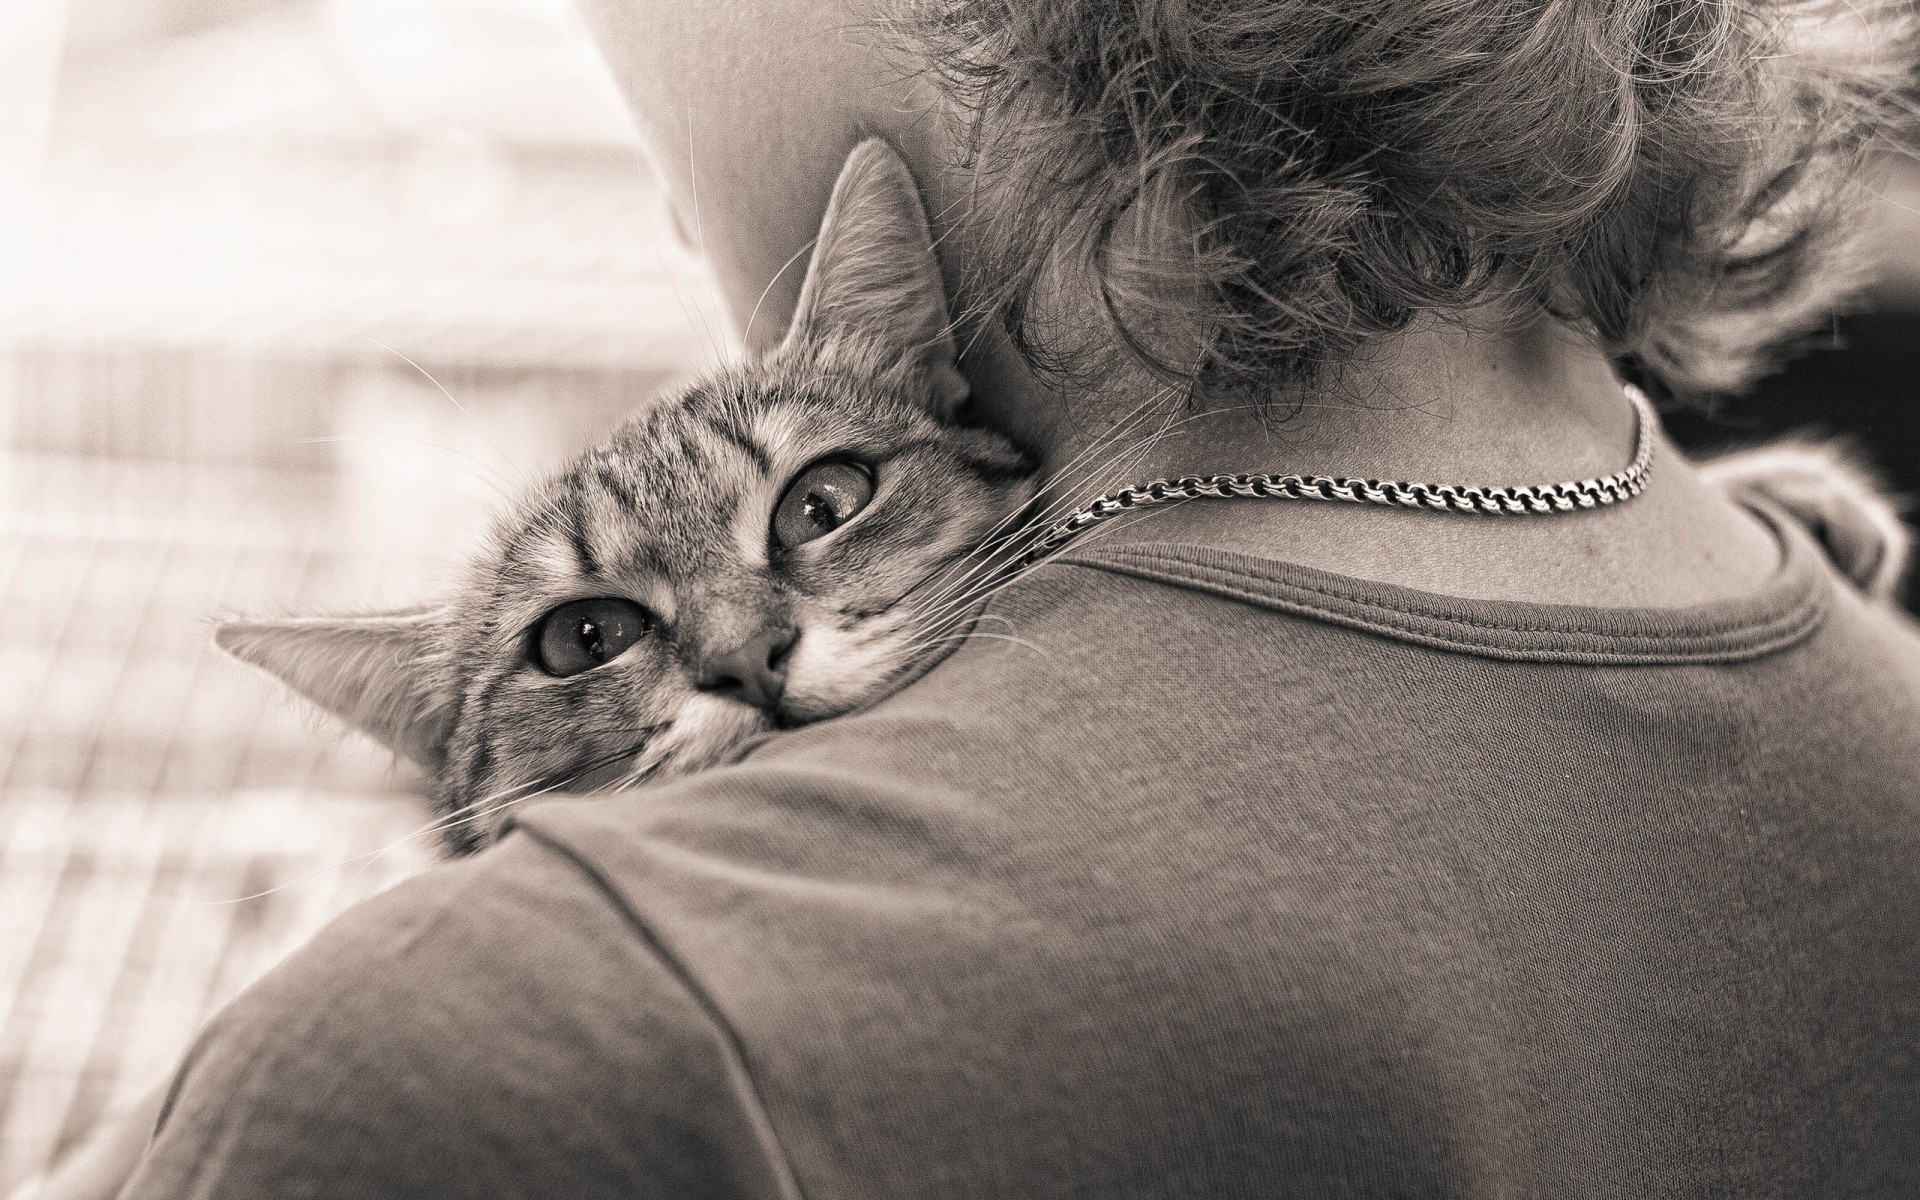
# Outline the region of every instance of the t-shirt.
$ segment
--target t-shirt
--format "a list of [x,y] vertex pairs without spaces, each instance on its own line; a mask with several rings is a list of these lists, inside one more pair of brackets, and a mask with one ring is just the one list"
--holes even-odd
[[1838,583],[1805,535],[1762,513],[1784,548],[1779,572],[1755,595],[1679,610],[1592,608],[1453,599],[1194,545],[1084,547],[997,596],[975,636],[916,684],[864,713],[768,738],[736,765],[632,794],[542,805],[493,851],[435,870],[350,913],[214,1021],[188,1062],[132,1197],[421,1197],[930,1198],[1887,1196],[1920,1194],[1920,648],[1913,625]]

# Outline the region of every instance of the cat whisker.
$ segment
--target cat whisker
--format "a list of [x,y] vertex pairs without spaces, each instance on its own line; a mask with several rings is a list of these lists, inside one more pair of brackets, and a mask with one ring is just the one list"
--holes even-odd
[[[939,628],[943,622],[956,622],[964,619],[1001,591],[1024,578],[1029,572],[1049,563],[1054,556],[1050,555],[1037,561],[1018,565],[1004,578],[986,581],[977,589],[954,599],[944,615],[927,614],[932,628]],[[1096,527],[1069,544],[1079,549],[1096,544],[1130,525],[1145,513],[1131,513]],[[1169,504],[1183,504],[1185,500],[1175,500]]]
[[[690,201],[693,207],[696,244],[701,258],[706,264],[711,262],[705,244],[699,197],[697,158],[695,144],[695,131],[693,110],[689,109],[687,115],[688,151],[688,174]],[[713,292],[711,272],[707,277],[709,299],[717,309],[721,307],[719,297]],[[702,317],[702,325],[706,330],[709,342],[717,347],[718,343]]]
[[[513,806],[563,788],[588,774],[622,758],[642,754],[654,735],[669,726],[662,724],[642,728],[648,740],[590,762],[574,772],[543,784],[539,781],[518,785],[495,796],[437,818],[382,846],[311,871],[267,889],[241,896],[194,902],[203,905],[221,905],[241,903],[270,896],[350,866],[369,863],[409,843],[489,816]],[[511,792],[523,788],[535,789],[513,797]]]
[[[1051,524],[1050,515],[1074,497],[1062,497],[1037,512],[1030,512],[1031,505],[1023,505],[1004,515],[982,535],[974,550],[959,560],[940,563],[907,585],[894,599],[896,605],[932,584],[936,588],[919,599],[918,603],[931,607],[940,603],[946,593],[962,590],[974,577],[1004,565],[1019,550],[1024,539],[1044,531]],[[1063,470],[1071,469],[1076,463],[1124,434],[1126,426],[1170,394],[1172,389],[1163,389],[1138,404],[1125,416],[1110,437],[1082,450]],[[1050,478],[1060,478],[1059,471]],[[1143,448],[1150,440],[1136,447]]]
[[745,324],[741,339],[742,343],[750,347],[752,343],[752,331],[758,314],[772,290],[782,276],[813,249],[818,239],[809,239],[775,272],[761,292]]
[[[919,603],[935,606],[973,582],[1006,565],[1006,558],[1017,555],[1026,543],[1042,534],[1058,520],[1084,502],[1084,483],[1062,488],[1057,486],[1088,459],[1122,438],[1141,416],[1154,410],[1173,390],[1165,387],[1139,403],[1116,423],[1111,433],[1084,448],[1039,486],[1039,495],[1053,494],[1053,498],[1037,508],[1027,504],[1006,515],[984,536],[973,554],[957,563],[942,566],[908,588],[903,597],[944,573],[951,573],[935,590],[926,594]],[[1083,472],[1086,480],[1112,474],[1117,463],[1140,455],[1182,423],[1167,415],[1160,429]]]
[[944,633],[917,640],[914,644],[915,654],[929,651],[943,645],[962,643],[976,638],[1007,642],[1031,651],[1043,658],[1052,658],[1051,652],[1034,642],[1009,634],[987,631],[974,628]]
[[[1025,547],[1052,526],[1054,519],[1046,510],[1032,511],[1024,506],[1014,514],[1029,513],[1015,527],[983,542],[965,558],[935,569],[901,594],[901,601],[912,597],[913,608],[923,613],[933,612],[980,586],[999,578],[1001,573],[1017,568]],[[924,587],[928,588],[917,597],[912,594]]]
[[[699,365],[702,371],[725,360],[727,347],[711,326],[701,305],[691,302],[681,291],[675,271],[670,267],[661,251],[657,232],[651,240],[656,261],[673,294],[675,301],[688,328],[698,333],[703,342],[707,361]],[[694,213],[695,250],[707,272],[706,281],[709,302],[714,309],[723,310],[724,306],[714,292],[709,258],[706,250],[700,213],[692,115],[688,116],[688,143],[689,151],[688,176]],[[682,226],[681,245],[684,251],[684,232]],[[664,193],[664,180],[659,181]]]
[[624,791],[641,786],[652,781],[667,766],[667,759],[662,758],[644,766],[638,766],[644,751],[635,753],[634,759],[637,769],[631,770],[625,775],[611,784],[608,791]]
[[[1169,388],[1164,388],[1145,398],[1116,420],[1104,435],[1091,441],[1037,484],[1036,497],[1053,496],[1032,516],[1039,517],[1056,510],[1071,502],[1080,485],[1066,485],[1077,470],[1090,477],[1097,472],[1087,466],[1088,461],[1126,436],[1140,419],[1151,414],[1173,391]],[[1021,517],[1023,509],[1010,514],[1002,520],[1001,525]]]
[[322,318],[337,327],[393,354],[432,384],[455,410],[472,425],[477,435],[496,456],[525,481],[530,478],[523,468],[494,441],[485,428],[434,375],[412,358],[392,345],[359,329],[331,318]]
[[983,578],[966,590],[941,600],[938,605],[927,605],[917,613],[929,628],[938,630],[973,617],[982,605],[1003,590],[1025,578],[1028,573],[1051,560],[1051,554],[1047,558],[1028,563],[1013,562],[1002,575]]
[[687,327],[700,335],[703,340],[705,352],[710,364],[717,364],[723,358],[720,347],[716,343],[711,329],[703,318],[697,314],[698,306],[689,304],[687,297],[681,291],[673,270],[662,253],[657,236],[653,239],[653,252],[661,275],[667,282]]
[[[1046,515],[1064,507],[1071,497],[1055,497],[1036,512],[1030,502],[1007,513],[989,527],[975,548],[975,556],[1015,544],[1023,533],[1035,527]],[[1084,447],[1037,486],[1037,495],[1044,495],[1089,457],[1124,436],[1130,425],[1172,393],[1170,388],[1164,388],[1136,405],[1118,420],[1106,437]],[[907,591],[922,585],[927,577],[954,568],[954,563],[936,567]]]
[[[543,782],[538,780],[516,786],[494,796],[475,801],[416,832],[415,836],[423,832],[443,832],[487,819],[520,804],[564,788],[595,772],[624,759],[635,758],[645,753],[658,734],[671,726],[671,721],[639,728],[636,732],[641,738],[637,743],[592,760],[577,768]],[[534,788],[519,795],[511,795],[516,788]],[[631,786],[627,780],[615,786]]]
[[[968,563],[951,583],[922,597],[919,603],[929,609],[950,601],[968,607],[986,595],[973,596],[960,586],[973,581],[1006,583],[1012,579],[996,581],[985,573],[991,568],[1009,566],[997,552],[1004,547],[1017,547],[1023,539],[1040,537],[1070,510],[1078,508],[1086,496],[1075,488],[1059,492],[1053,502],[1033,513],[1021,526],[981,548],[991,552]],[[1107,458],[1097,469],[1090,469],[1085,477],[1111,479],[1120,463],[1133,461],[1166,436],[1212,412],[1251,411],[1259,406],[1249,404],[1176,418],[1170,411],[1157,430]],[[1138,405],[1119,423],[1116,435],[1096,442],[1076,456],[1075,463],[1090,452],[1111,445],[1140,412],[1171,394],[1171,389],[1163,389]],[[1130,522],[1115,522],[1100,532],[1104,535]],[[1026,569],[1040,563],[1020,565],[1015,575],[1024,575]],[[1053,478],[1057,481],[1064,472],[1057,472]],[[1085,544],[1086,539],[1078,539],[1074,544]],[[1094,494],[1104,494],[1106,487]]]
[[496,492],[501,498],[509,500],[515,495],[514,482],[502,476],[484,460],[470,453],[442,443],[413,439],[380,438],[368,435],[332,435],[328,436],[293,439],[293,445],[362,444],[385,447],[390,446],[414,451],[442,465],[461,469]]
[[896,603],[906,603],[920,622],[938,623],[977,608],[977,602],[1018,578],[1037,563],[1022,563],[1019,552],[1053,525],[1054,519],[1044,513],[1029,517],[1016,528],[982,546],[966,559],[933,570],[902,592]]

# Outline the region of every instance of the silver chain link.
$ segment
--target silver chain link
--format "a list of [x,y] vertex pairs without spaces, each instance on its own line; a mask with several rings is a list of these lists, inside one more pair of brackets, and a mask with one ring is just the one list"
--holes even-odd
[[1653,454],[1657,418],[1645,394],[1629,384],[1623,388],[1636,413],[1636,445],[1632,461],[1625,470],[1600,478],[1545,484],[1479,486],[1374,480],[1312,475],[1243,473],[1161,479],[1107,493],[1051,527],[1020,556],[1021,566],[1054,554],[1089,528],[1123,513],[1175,501],[1203,498],[1252,498],[1344,502],[1489,515],[1547,515],[1608,506],[1634,498],[1644,489]]

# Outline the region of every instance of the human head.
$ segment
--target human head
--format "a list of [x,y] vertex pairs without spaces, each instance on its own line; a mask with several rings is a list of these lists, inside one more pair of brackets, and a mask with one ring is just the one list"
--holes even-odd
[[1033,295],[1063,294],[1150,356],[1155,328],[1202,328],[1201,371],[1222,383],[1255,387],[1311,380],[1424,312],[1494,311],[1509,320],[1563,319],[1680,394],[1737,389],[1765,367],[1775,346],[1826,310],[1855,282],[1848,253],[1861,159],[1898,102],[1916,53],[1905,0],[1054,0],[924,0],[904,32],[929,57],[950,98],[982,256],[978,291],[1032,355],[1071,362],[1073,345],[1031,309]]
[[950,279],[971,311],[1011,330],[1032,361],[1068,369],[1106,357],[1112,331],[1152,355],[1165,328],[1210,330],[1200,364],[1218,380],[1262,387],[1312,380],[1423,313],[1566,322],[1609,354],[1684,395],[1738,388],[1766,367],[1774,348],[1832,305],[1855,281],[1847,251],[1859,163],[1896,108],[1916,57],[1908,0],[895,0],[721,0],[693,7],[642,0],[582,0],[739,321],[761,345],[776,340],[798,292],[797,263],[839,163],[860,136],[878,132],[904,151],[926,191]]

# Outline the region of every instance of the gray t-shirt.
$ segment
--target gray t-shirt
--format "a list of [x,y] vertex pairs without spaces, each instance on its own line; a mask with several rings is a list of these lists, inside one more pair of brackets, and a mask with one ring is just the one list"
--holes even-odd
[[1920,650],[1913,626],[1838,584],[1806,536],[1778,526],[1785,565],[1757,595],[1692,609],[1622,610],[1456,600],[1191,545],[1083,549],[1001,594],[981,632],[920,682],[866,713],[769,739],[739,765],[624,797],[545,804],[496,850],[430,873],[349,914],[215,1021],[189,1061],[132,1197],[888,1197],[1877,1196],[1920,1193]]

